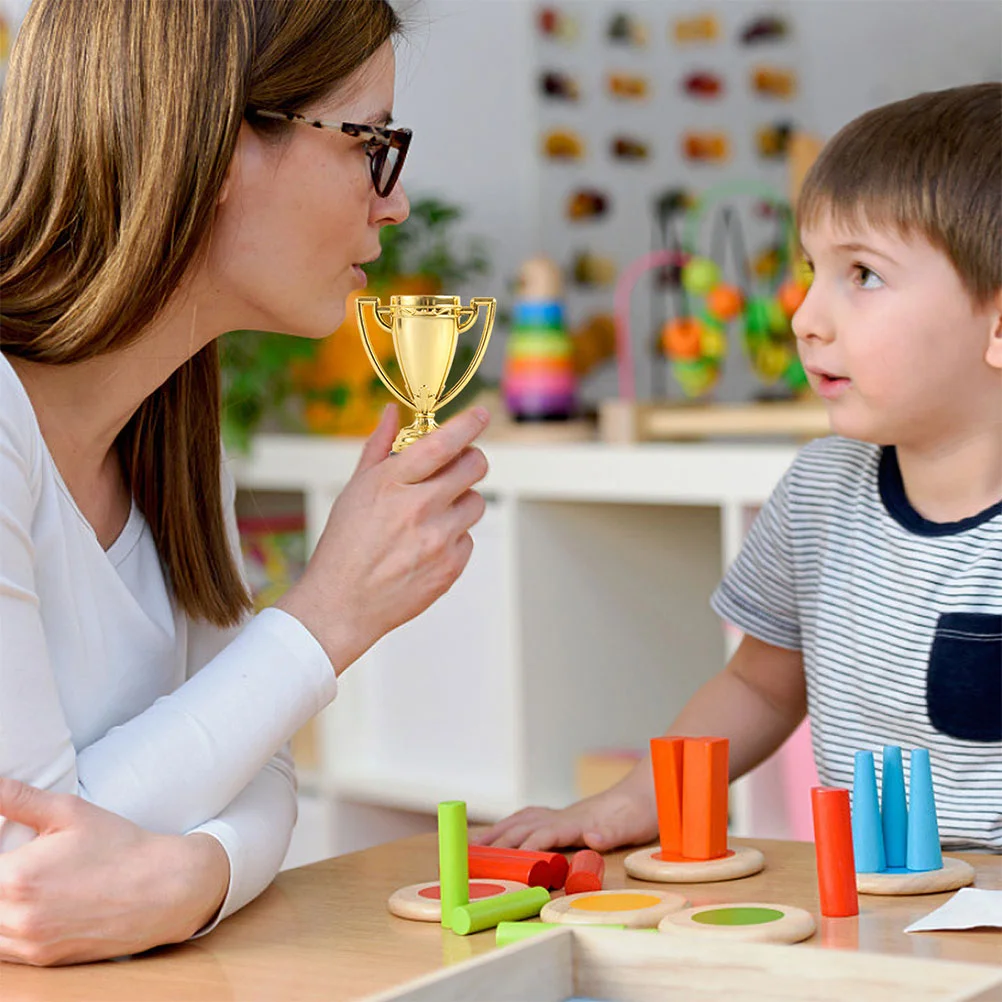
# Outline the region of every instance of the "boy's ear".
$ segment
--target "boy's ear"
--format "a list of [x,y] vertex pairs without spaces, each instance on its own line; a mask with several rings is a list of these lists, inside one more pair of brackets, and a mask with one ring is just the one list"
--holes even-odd
[[1002,371],[1002,289],[997,294],[994,301],[994,308],[991,314],[992,324],[986,356],[987,363],[997,369]]

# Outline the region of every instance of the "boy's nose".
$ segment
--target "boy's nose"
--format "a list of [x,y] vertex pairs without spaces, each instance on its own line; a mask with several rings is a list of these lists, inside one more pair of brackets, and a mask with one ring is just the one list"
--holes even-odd
[[829,341],[834,338],[834,329],[824,305],[818,280],[815,278],[800,306],[792,317],[791,323],[794,335],[799,340],[814,340]]

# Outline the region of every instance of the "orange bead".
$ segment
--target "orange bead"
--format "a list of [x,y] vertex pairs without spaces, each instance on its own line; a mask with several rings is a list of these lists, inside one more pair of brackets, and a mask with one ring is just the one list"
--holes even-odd
[[807,288],[795,279],[789,279],[782,284],[777,292],[777,299],[784,313],[791,318],[806,298]]
[[744,305],[743,296],[740,289],[733,285],[721,284],[713,288],[707,295],[707,308],[717,318],[724,321],[732,320],[741,313]]
[[666,354],[675,359],[682,360],[699,359],[701,352],[702,325],[698,319],[691,317],[681,317],[667,323],[662,332],[662,347]]

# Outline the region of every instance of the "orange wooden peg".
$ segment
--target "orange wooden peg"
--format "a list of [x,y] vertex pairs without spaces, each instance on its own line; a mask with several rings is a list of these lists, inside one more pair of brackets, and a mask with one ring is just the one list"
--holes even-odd
[[728,790],[728,771],[729,741],[725,738],[684,738],[682,782],[682,854],[686,859],[707,860],[719,858],[727,854]]
[[683,748],[685,739],[678,737],[655,737],[650,741],[661,851],[666,858],[682,856],[682,847]]

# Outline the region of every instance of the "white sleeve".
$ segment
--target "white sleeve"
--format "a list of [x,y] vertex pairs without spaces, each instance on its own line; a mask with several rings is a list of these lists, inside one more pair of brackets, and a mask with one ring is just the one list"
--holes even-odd
[[[220,814],[240,794],[296,730],[334,699],[337,689],[336,675],[321,645],[297,619],[279,609],[264,609],[240,629],[223,630],[204,622],[188,622],[188,679],[183,685],[78,754],[78,771],[82,795],[156,832],[185,833]],[[223,507],[231,550],[245,580],[234,508],[235,486],[223,464]],[[280,836],[287,842],[289,831]]]
[[[35,580],[35,544],[31,533],[38,496],[39,443],[29,413],[20,413],[16,399],[0,410],[0,773],[43,789],[77,794],[156,832],[183,834],[202,826],[221,841],[231,860],[232,876],[227,908],[230,912],[256,894],[278,868],[295,818],[295,780],[287,754],[275,750],[336,695],[337,682],[327,656],[315,638],[295,618],[272,608],[257,615],[205,664],[188,661],[194,674],[176,690],[76,753],[50,664]],[[10,850],[34,836],[31,831],[0,819],[0,851]],[[211,636],[218,646],[231,638],[227,632],[189,623],[192,638]],[[232,531],[236,529],[230,505],[227,514]]]
[[292,757],[286,748],[273,757],[236,798],[221,813],[193,830],[211,835],[219,841],[227,855],[230,865],[230,881],[226,897],[219,911],[210,924],[198,932],[198,937],[212,930],[221,921],[258,896],[273,880],[286,854],[297,815],[296,781]]
[[[75,751],[50,663],[35,582],[35,545],[31,532],[38,490],[38,444],[24,413],[19,413],[17,401],[9,399],[10,390],[4,386],[0,409],[0,776],[17,779],[43,789],[67,793],[76,792]],[[0,817],[0,852],[11,850],[35,837],[33,830]]]
[[132,820],[150,830],[163,833],[184,833],[212,818],[232,802],[290,736],[334,697],[337,679],[321,646],[296,619],[274,608],[259,613],[230,644],[183,685],[77,754],[79,793],[87,799]]

